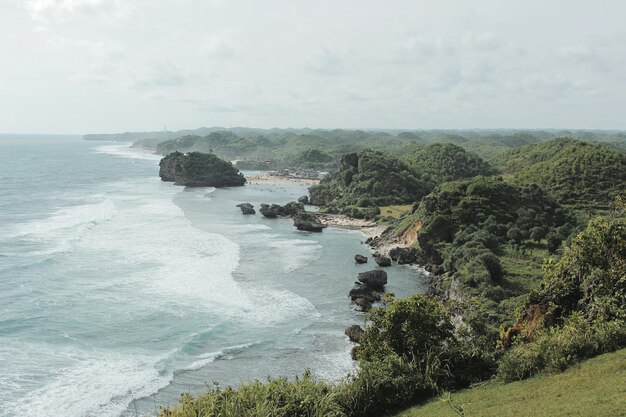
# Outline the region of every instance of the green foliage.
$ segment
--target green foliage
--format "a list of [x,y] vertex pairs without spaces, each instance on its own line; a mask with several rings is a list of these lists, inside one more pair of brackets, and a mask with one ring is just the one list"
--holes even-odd
[[346,415],[337,399],[337,394],[333,385],[314,379],[309,372],[305,372],[303,376],[291,382],[285,378],[269,379],[265,382],[257,381],[241,384],[236,388],[228,387],[223,389],[218,386],[208,390],[205,394],[194,397],[188,394],[182,394],[178,408],[161,409],[158,417],[207,417],[211,416],[230,417],[256,417],[260,416],[273,417],[342,417]]
[[178,152],[174,152],[161,159],[160,164],[160,176],[163,181],[173,181],[179,184],[189,186],[212,186],[216,187],[231,186],[240,186],[245,184],[246,180],[242,174],[227,161],[222,160],[213,154],[209,154],[197,152],[192,152],[185,154]]
[[449,143],[438,143],[421,148],[413,155],[409,157],[409,161],[416,171],[424,175],[434,184],[474,177],[480,175],[489,176],[495,174],[495,170],[491,166],[476,155],[466,151],[462,147]]
[[545,278],[540,289],[532,293],[529,299],[529,305],[540,305],[549,310],[554,319],[567,316],[575,311],[583,311],[586,317],[591,320],[599,319],[606,320],[620,319],[626,321],[626,218],[621,214],[609,217],[599,217],[591,220],[586,229],[575,237],[558,263],[551,262],[547,264]]
[[361,345],[359,349],[359,357],[364,360],[372,360],[384,357],[391,353],[410,360],[423,357],[429,352],[440,347],[452,339],[452,328],[448,314],[438,302],[421,294],[416,294],[406,298],[397,300],[384,309],[374,309],[368,317],[369,321],[367,328],[361,339]]
[[344,162],[339,172],[322,180],[320,184],[310,188],[310,201],[314,204],[335,207],[359,206],[361,207],[411,203],[419,199],[429,191],[429,184],[408,166],[408,165],[396,158],[377,151],[366,150],[356,155],[347,155],[354,159],[353,163]]
[[581,313],[576,313],[567,317],[563,326],[546,328],[530,342],[519,339],[511,349],[507,351],[499,363],[498,376],[505,382],[524,379],[542,372],[560,372],[583,359],[613,351],[626,345],[626,327],[623,321],[599,321],[589,322],[583,318]]
[[606,207],[623,189],[626,182],[626,154],[608,146],[569,139],[556,139],[550,141],[521,147],[507,152],[496,158],[495,163],[502,172],[512,175],[512,181],[517,184],[537,184],[561,203],[585,207],[589,206]]

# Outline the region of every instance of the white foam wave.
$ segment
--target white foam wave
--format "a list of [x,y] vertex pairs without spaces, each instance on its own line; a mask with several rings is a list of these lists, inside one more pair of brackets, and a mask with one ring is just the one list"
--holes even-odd
[[99,146],[94,149],[94,153],[107,154],[125,158],[158,161],[163,157],[153,153],[147,150],[140,148],[133,148],[131,143],[124,143],[120,144]]
[[197,358],[198,359],[188,366],[183,369],[186,371],[195,371],[200,369],[217,360],[225,357],[229,357],[230,354],[234,354],[249,348],[253,346],[258,345],[258,341],[253,343],[249,343],[231,346],[219,351],[215,352],[210,352],[199,355]]
[[300,239],[286,239],[273,235],[273,238],[267,240],[267,245],[276,250],[279,255],[278,258],[281,264],[281,271],[286,272],[292,272],[301,268],[309,264],[319,258],[322,247],[317,241],[313,241]]
[[47,255],[60,252],[66,252],[72,250],[72,245],[79,241],[84,234],[95,227],[108,221],[115,215],[116,207],[112,200],[105,200],[100,202],[56,209],[53,214],[46,218],[19,225],[10,233],[11,237],[48,245],[45,250],[37,250],[26,255]]
[[[121,414],[133,400],[151,395],[169,384],[174,376],[170,373],[162,376],[155,367],[158,358],[137,354],[125,354],[109,351],[76,352],[55,347],[46,350],[38,349],[28,351],[32,355],[45,355],[48,360],[58,364],[52,377],[45,375],[45,383],[16,400],[14,395],[0,408],[1,414],[8,417],[44,417],[51,416],[80,417],[84,416],[105,417]],[[28,383],[33,381],[24,380]]]

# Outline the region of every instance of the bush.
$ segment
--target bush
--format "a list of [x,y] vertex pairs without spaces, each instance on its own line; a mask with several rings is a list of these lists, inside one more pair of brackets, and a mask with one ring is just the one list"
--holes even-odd
[[501,379],[507,382],[524,379],[543,371],[550,372],[560,372],[583,359],[613,351],[626,345],[626,330],[625,323],[621,321],[599,322],[589,323],[578,312],[569,316],[564,327],[555,327],[546,329],[531,342],[527,343],[518,338],[511,349],[504,355],[499,364],[498,375]]

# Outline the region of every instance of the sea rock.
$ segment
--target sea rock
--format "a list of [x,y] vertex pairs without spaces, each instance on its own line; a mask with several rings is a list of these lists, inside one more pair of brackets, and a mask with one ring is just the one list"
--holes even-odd
[[355,261],[360,264],[367,263],[368,259],[367,257],[359,254],[356,254],[354,257]]
[[162,158],[159,164],[159,175],[162,181],[174,182],[178,185],[205,187],[214,187],[243,186],[246,182],[245,177],[229,162],[223,160],[211,153],[190,152],[184,154],[180,152],[173,152]]
[[355,310],[357,311],[366,312],[370,311],[372,307],[372,303],[366,299],[364,298],[358,298],[353,301],[356,306]]
[[256,213],[253,207],[255,207],[250,203],[241,203],[236,206],[237,208],[238,206],[241,210],[243,214],[248,215],[253,215]]
[[380,300],[380,296],[374,292],[371,288],[363,285],[359,285],[351,290],[349,293],[351,300],[353,301],[359,298],[363,298],[371,302],[374,302]]
[[375,261],[379,266],[383,267],[387,267],[391,266],[391,260],[389,257],[381,255],[375,257]]
[[282,215],[289,216],[294,216],[298,214],[299,212],[303,212],[304,211],[304,207],[303,203],[293,201],[288,203],[283,206],[282,211]]
[[309,213],[304,212],[300,212],[293,217],[294,228],[295,227],[299,230],[313,232],[321,232],[327,226],[320,223],[314,216]]
[[394,247],[389,252],[389,256],[392,260],[396,261],[400,264],[411,264],[417,262],[418,256],[418,251],[414,248],[398,247]]
[[359,343],[362,335],[365,331],[358,325],[352,325],[345,329],[345,334],[349,337],[350,341],[357,343]]
[[374,290],[382,290],[387,283],[387,273],[382,270],[372,270],[360,273],[359,274],[357,279],[368,287]]
[[270,204],[262,203],[259,212],[264,216],[268,218],[275,218],[278,216],[283,215],[284,209],[283,211],[283,207],[277,204],[273,204],[269,205]]
[[303,204],[309,204],[309,197],[306,195],[304,195],[298,198],[298,202],[302,203]]

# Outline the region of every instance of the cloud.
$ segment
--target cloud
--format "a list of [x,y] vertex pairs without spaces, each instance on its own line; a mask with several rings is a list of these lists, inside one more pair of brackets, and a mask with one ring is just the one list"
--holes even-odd
[[464,47],[477,51],[485,52],[490,51],[495,51],[501,47],[501,43],[499,39],[493,34],[489,32],[479,33],[475,33],[471,32],[464,35],[462,41]]
[[65,20],[73,15],[79,14],[88,15],[96,15],[105,14],[120,17],[129,13],[132,9],[133,0],[25,0],[25,6],[31,17],[36,21],[45,22],[56,20]]
[[178,87],[187,83],[188,77],[182,69],[173,63],[165,62],[152,63],[151,67],[145,68],[145,72],[136,74],[132,87],[137,89],[142,90],[166,87]]
[[198,49],[199,54],[212,60],[228,60],[234,58],[239,47],[238,42],[234,34],[230,32],[219,32],[221,33],[212,34],[204,37],[200,42]]
[[320,76],[336,76],[346,72],[347,68],[344,58],[330,51],[325,47],[313,53],[308,56],[304,66],[306,71],[311,72]]

